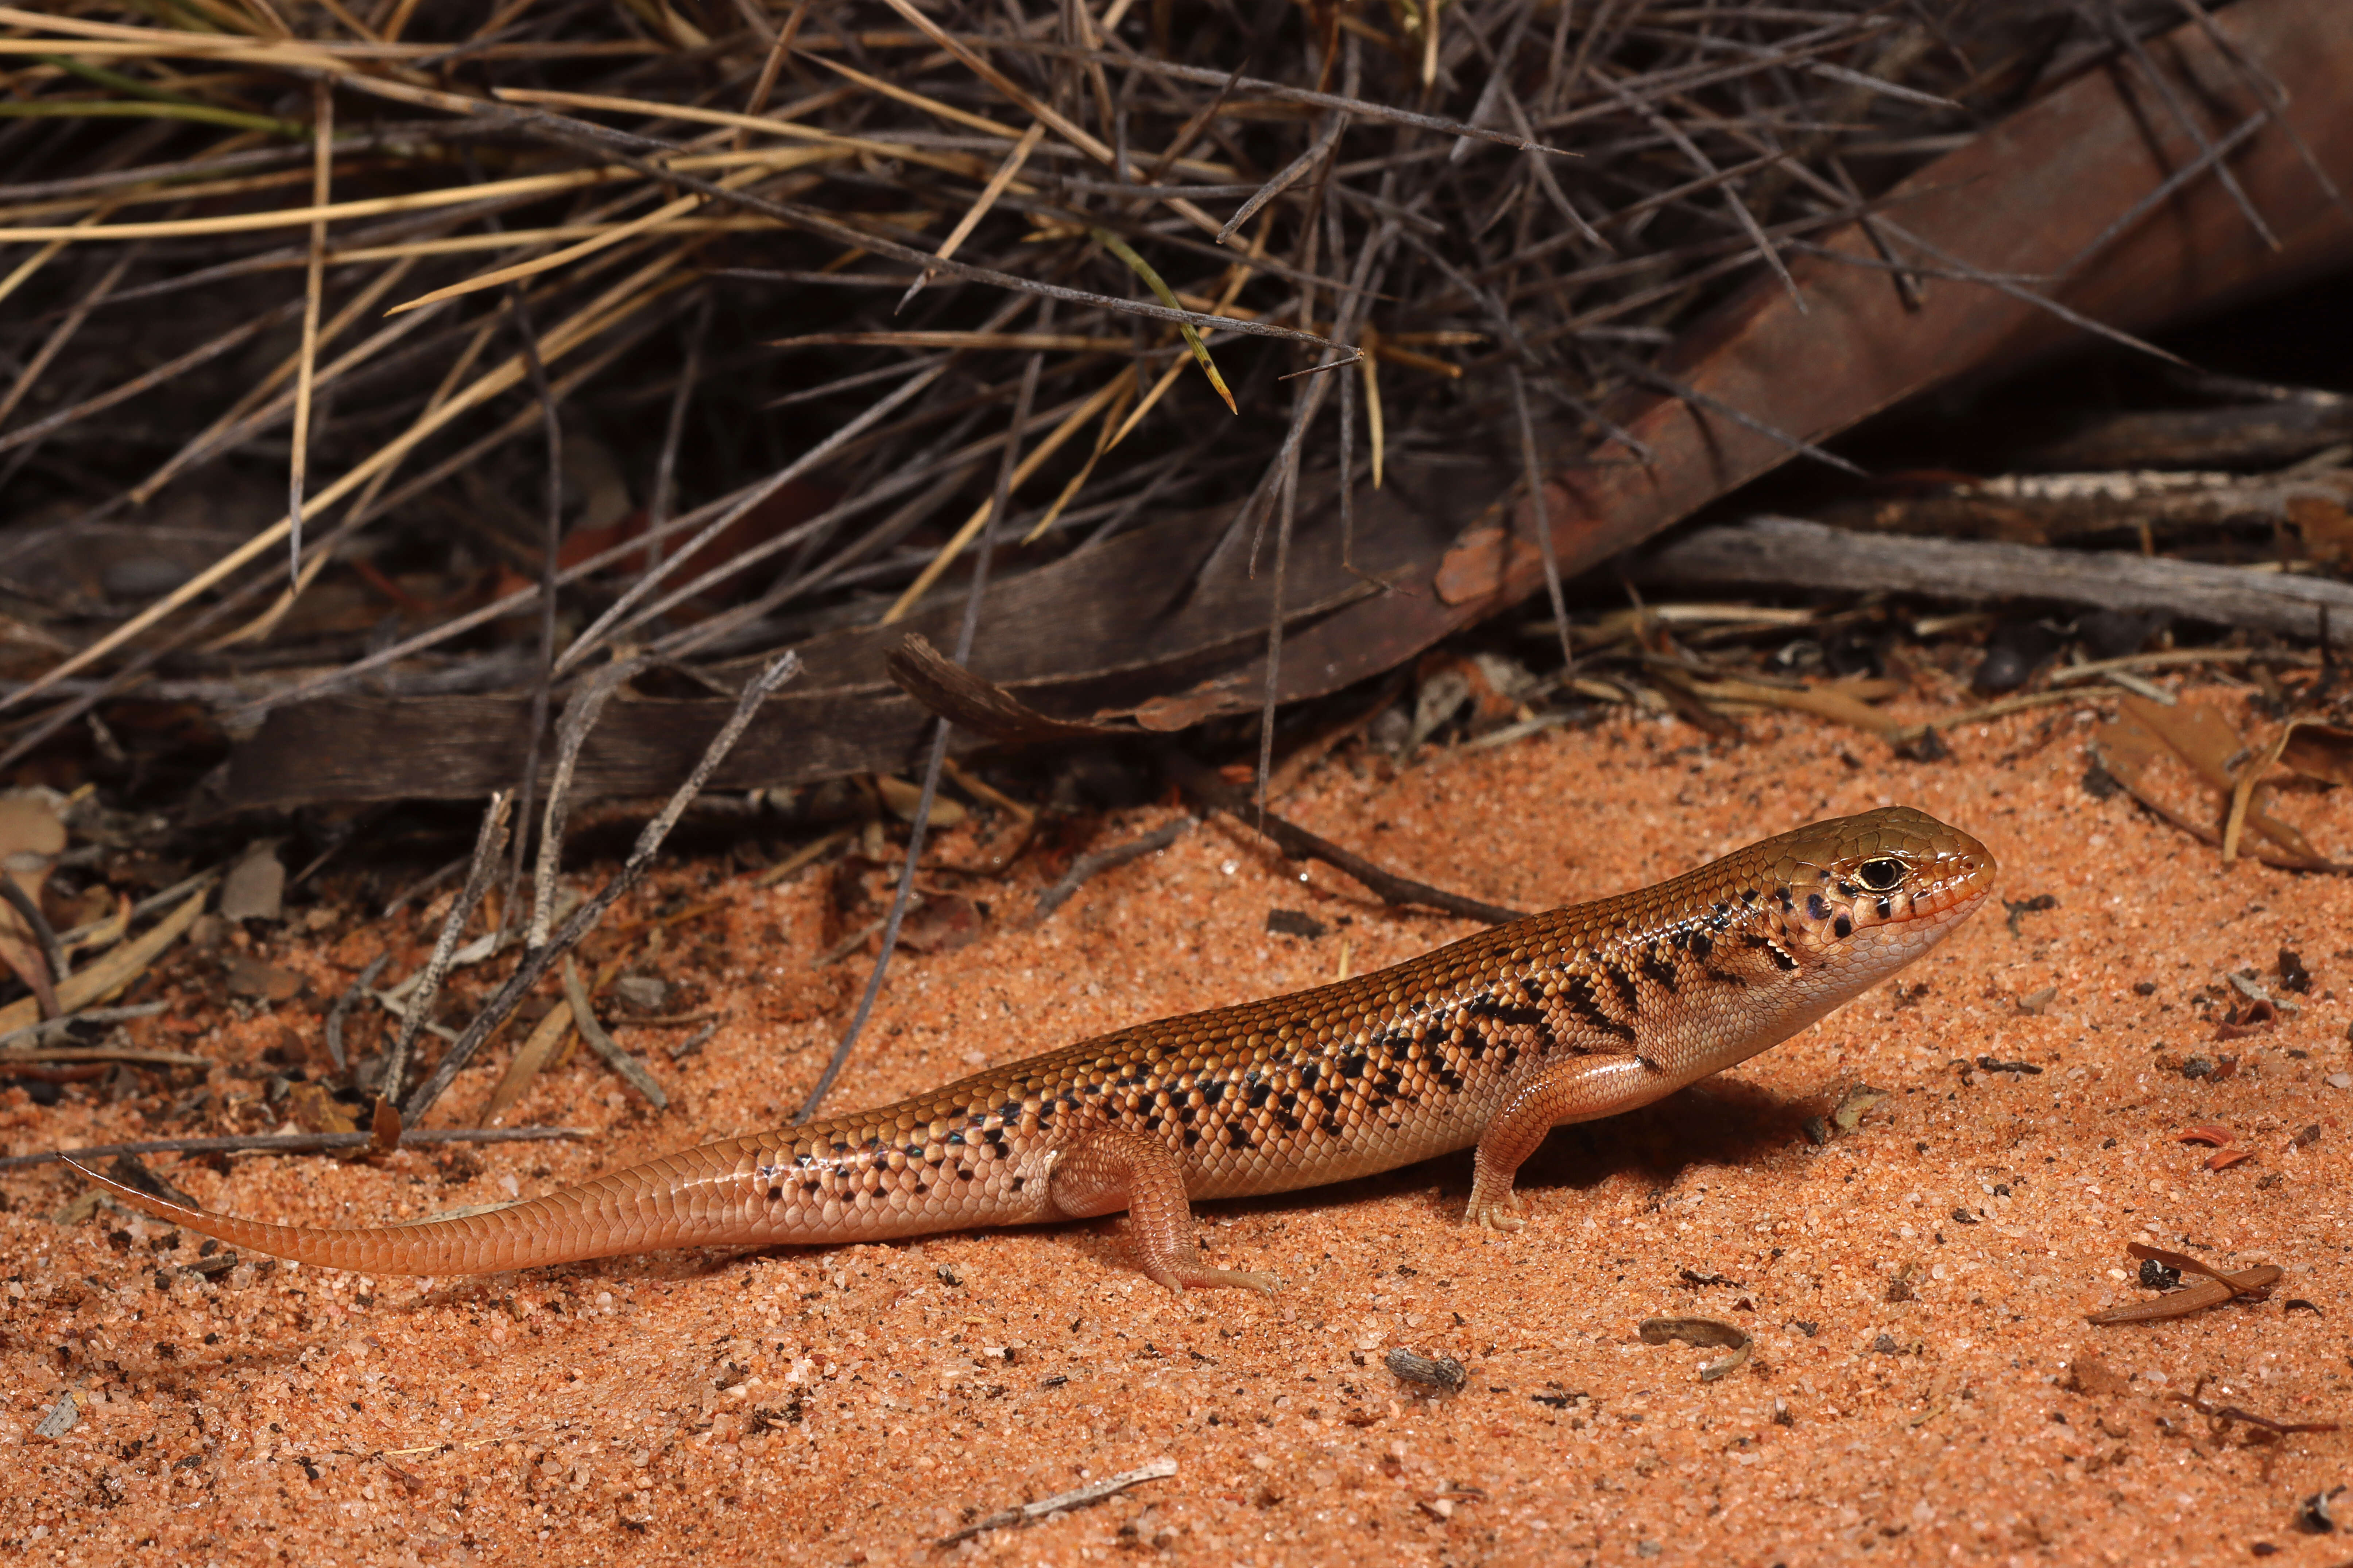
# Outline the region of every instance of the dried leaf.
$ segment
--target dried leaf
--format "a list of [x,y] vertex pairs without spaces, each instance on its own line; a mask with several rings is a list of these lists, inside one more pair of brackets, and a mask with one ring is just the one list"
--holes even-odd
[[[37,907],[56,857],[66,847],[67,831],[48,802],[37,794],[21,794],[0,797],[0,870]],[[30,925],[14,906],[0,902],[0,959],[36,994],[45,1016],[58,1016],[64,1005],[54,990],[54,977]]]
[[[921,800],[921,787],[892,774],[877,774],[875,782],[883,804],[893,815],[906,821],[913,821]],[[935,791],[931,807],[930,823],[934,829],[953,827],[966,821],[970,814],[962,803]]]
[[1699,1372],[1700,1381],[1712,1382],[1726,1376],[1746,1363],[1753,1353],[1754,1342],[1750,1336],[1736,1325],[1705,1318],[1651,1318],[1642,1321],[1640,1331],[1643,1342],[1657,1345],[1678,1340],[1695,1346],[1728,1348],[1733,1353],[1704,1364]]
[[2353,784],[2353,731],[2309,720],[2296,720],[2290,722],[2285,739],[2279,751],[2278,761],[2302,776],[2327,783]]
[[[128,894],[115,894],[112,911],[69,933],[60,933],[60,942],[70,958],[78,959],[81,954],[111,947],[127,932],[134,903]],[[91,892],[100,892],[104,889],[92,889]]]
[[2130,1303],[2087,1315],[2086,1321],[2100,1326],[2157,1321],[2186,1316],[2242,1296],[2264,1294],[2284,1273],[2278,1266],[2264,1265],[2235,1273],[2223,1273],[2194,1257],[2135,1242],[2126,1247],[2129,1255],[2138,1259],[2154,1261],[2165,1267],[2205,1277],[2207,1283],[2173,1292],[2157,1300]]
[[2186,1129],[2177,1135],[2178,1142],[2202,1143],[2218,1148],[2226,1146],[2233,1142],[2233,1134],[2227,1130],[2216,1125],[2200,1125]]
[[1831,1121],[1842,1132],[1852,1132],[1870,1109],[1888,1098],[1887,1092],[1859,1082],[1851,1088],[1831,1113]]
[[[69,1013],[106,999],[132,983],[195,921],[211,892],[208,884],[193,894],[155,926],[107,953],[99,961],[78,972],[58,988],[59,1007]],[[26,1027],[40,1020],[37,1000],[27,997],[0,1009],[0,1035]]]
[[379,1096],[375,1100],[370,1126],[371,1136],[370,1153],[387,1154],[398,1146],[403,1128],[401,1115],[390,1101]]
[[357,1131],[357,1124],[349,1109],[335,1099],[324,1084],[302,1083],[293,1086],[289,1092],[287,1108],[290,1120],[304,1131],[322,1133],[345,1133]]
[[976,905],[968,899],[957,894],[932,894],[903,918],[898,938],[900,944],[914,952],[926,953],[953,951],[970,944],[983,934],[984,923]]
[[2242,1149],[2228,1149],[2217,1152],[2205,1162],[2203,1168],[2211,1172],[2220,1171],[2253,1157],[2253,1151]]
[[272,839],[255,843],[230,870],[222,889],[217,912],[230,921],[255,919],[274,921],[281,918],[286,870],[277,853],[278,840]]
[[514,1054],[482,1113],[478,1125],[488,1127],[500,1119],[528,1089],[533,1080],[552,1058],[572,1028],[572,1016],[569,1001],[558,1000]]
[[643,1064],[615,1043],[596,1017],[588,993],[570,955],[565,956],[562,971],[565,997],[570,1005],[572,1017],[582,1039],[597,1057],[659,1110],[668,1109],[668,1096]]
[[[2227,763],[2245,750],[2244,743],[2214,709],[2201,705],[2163,706],[2135,695],[2120,700],[2118,717],[2094,732],[2092,742],[2094,758],[2113,779],[2149,810],[2209,845],[2222,846],[2223,834],[2216,795],[2228,796],[2237,781]],[[2246,854],[2269,865],[2308,870],[2342,868],[2320,853],[2300,831],[2249,802],[2242,810],[2242,826],[2253,828],[2278,848],[2257,847]]]
[[302,994],[309,983],[301,973],[266,963],[242,952],[231,952],[225,961],[227,985],[232,994],[273,1002],[286,1002]]

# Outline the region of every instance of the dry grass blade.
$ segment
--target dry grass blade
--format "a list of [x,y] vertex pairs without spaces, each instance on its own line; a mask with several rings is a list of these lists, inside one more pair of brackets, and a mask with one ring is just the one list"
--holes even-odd
[[[307,476],[316,357],[320,345],[320,322],[328,226],[324,219],[314,219],[311,227],[301,330],[292,414],[293,422],[288,489],[288,536],[290,551],[290,574],[299,578],[301,558],[304,490]],[[322,79],[313,84],[314,152],[312,208],[323,209],[330,204],[332,179],[333,99],[331,87]]]
[[1060,333],[991,332],[954,330],[815,332],[773,342],[766,346],[783,348],[826,346],[852,346],[1037,351],[1100,353],[1131,352],[1134,346],[1128,339]]
[[[1005,157],[988,182],[934,253],[941,259],[951,258],[979,224],[1024,166],[1042,138],[1044,127],[1034,122]],[[902,298],[896,310],[902,311],[931,277],[927,269]]]
[[[1018,489],[1064,445],[1092,416],[1134,386],[1132,368],[1115,376],[1071,410],[1053,430],[1011,470],[1010,488]],[[998,501],[984,502],[967,518],[881,619],[885,626],[904,617],[996,516]]]
[[[886,4],[1035,120],[1096,161],[1119,171],[1121,161],[1108,144],[1088,132],[1038,99],[975,52],[963,39],[951,36],[908,0],[885,0]],[[1162,196],[1167,208],[1213,234],[1219,226],[1198,206],[1183,198]]]
[[[1155,269],[1121,238],[1099,227],[1092,231],[1094,238],[1121,260],[1172,310],[1181,309],[1176,296]],[[1200,333],[1188,321],[1178,321],[1178,329],[1194,358],[1230,414],[1240,411]]]
[[[0,699],[0,710],[22,702],[127,643],[177,609],[224,581],[290,535],[291,518],[286,518],[256,534],[141,613],[39,678]],[[462,414],[526,379],[524,361],[519,353],[478,379],[463,392],[419,417],[403,435],[380,448],[311,499],[314,510],[338,500]],[[544,340],[542,352],[551,357],[572,350],[681,283],[666,278],[685,258],[675,250],[648,264],[568,319]],[[302,303],[297,300],[237,331],[237,342],[276,321],[289,320]],[[207,357],[226,351],[217,342],[206,347]]]
[[1425,114],[1388,102],[1347,97],[1254,77],[1239,76],[1131,53],[1111,54],[1036,40],[1006,38],[989,40],[998,47],[1134,68],[1179,80],[1345,112],[1348,115],[1423,130],[1449,137],[1466,137],[1504,145],[1515,151],[1571,157],[1579,155],[1569,150],[1531,142],[1524,138],[1461,121]]

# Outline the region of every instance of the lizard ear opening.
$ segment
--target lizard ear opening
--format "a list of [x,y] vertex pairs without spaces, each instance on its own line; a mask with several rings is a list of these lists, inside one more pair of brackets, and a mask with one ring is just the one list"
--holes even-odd
[[1856,876],[1862,887],[1875,893],[1890,892],[1905,880],[1907,868],[1900,859],[1882,857],[1864,861],[1857,869]]

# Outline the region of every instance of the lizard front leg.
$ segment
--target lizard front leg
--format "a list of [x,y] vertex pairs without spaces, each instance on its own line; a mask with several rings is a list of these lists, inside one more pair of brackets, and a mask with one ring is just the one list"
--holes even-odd
[[1582,1055],[1532,1061],[1517,1075],[1482,1131],[1475,1151],[1473,1185],[1465,1214],[1467,1223],[1504,1230],[1517,1230],[1526,1224],[1514,1184],[1516,1171],[1555,1126],[1605,1117],[1648,1103],[1672,1088],[1665,1075],[1638,1056]]

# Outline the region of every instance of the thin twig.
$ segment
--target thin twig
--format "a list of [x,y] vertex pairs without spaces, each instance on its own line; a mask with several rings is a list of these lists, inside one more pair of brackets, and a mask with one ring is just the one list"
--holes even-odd
[[1549,519],[1547,498],[1524,377],[1517,363],[1506,366],[1520,440],[1524,484],[1528,495],[1531,521],[1536,536],[1546,573],[1546,587],[1564,658],[1564,679],[1574,673],[1576,663],[1556,551]]
[[1390,873],[1349,851],[1257,806],[1250,796],[1181,752],[1171,750],[1162,754],[1162,764],[1179,786],[1204,805],[1254,827],[1292,858],[1319,860],[1349,875],[1390,905],[1420,905],[1495,925],[1523,919],[1526,912],[1487,903]]
[[493,792],[482,817],[466,883],[450,908],[427,963],[407,992],[402,1027],[386,1055],[376,1089],[385,1100],[397,1101],[417,1035],[428,1021],[463,930],[488,890],[504,844],[513,796],[511,791]]
[[935,1540],[934,1546],[950,1547],[987,1531],[1025,1523],[1099,1502],[1143,1482],[1174,1476],[1179,1468],[1175,1458],[1160,1458],[1130,1470],[1116,1473],[1076,1489],[989,1514],[957,1531]]
[[1092,879],[1105,871],[1167,847],[1198,824],[1196,818],[1181,816],[1149,834],[1105,849],[1092,851],[1075,860],[1063,877],[1039,895],[1032,922],[1042,923]]
[[[910,900],[952,727],[944,718],[934,721],[934,731],[909,840],[905,862],[881,935],[881,947],[858,1006],[818,1080],[794,1120],[797,1125],[806,1123],[815,1113],[846,1066],[882,987]],[[967,594],[956,647],[955,662],[962,664],[970,655],[993,554],[990,541],[1007,511],[1018,454],[1018,441],[1008,439],[1004,447],[993,495],[976,545],[973,580]],[[1030,355],[1011,421],[1016,431],[1028,422],[1043,356]],[[1050,310],[1041,315],[1041,321],[1050,325]]]
[[641,881],[676,822],[741,737],[765,699],[801,669],[799,655],[788,650],[746,684],[737,706],[688,777],[671,795],[661,812],[642,829],[624,866],[596,894],[584,902],[546,943],[527,950],[512,974],[455,1041],[429,1078],[418,1086],[402,1110],[404,1123],[413,1128],[480,1047],[557,961],[592,930],[613,903]]
[[540,836],[532,908],[526,931],[526,946],[534,950],[547,942],[578,755],[611,696],[647,668],[651,660],[641,656],[606,664],[575,689],[567,701],[558,723],[557,753]]
[[338,996],[331,1007],[324,1027],[324,1040],[332,1066],[339,1074],[348,1070],[344,1031],[350,1013],[360,998],[373,988],[377,978],[391,961],[392,953],[388,951],[378,954]]

